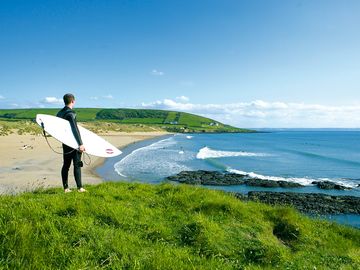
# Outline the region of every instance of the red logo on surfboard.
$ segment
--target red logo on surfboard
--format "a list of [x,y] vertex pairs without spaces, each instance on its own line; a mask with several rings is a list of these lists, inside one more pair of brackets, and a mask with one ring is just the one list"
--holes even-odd
[[113,149],[107,149],[105,150],[107,154],[113,154],[114,153]]

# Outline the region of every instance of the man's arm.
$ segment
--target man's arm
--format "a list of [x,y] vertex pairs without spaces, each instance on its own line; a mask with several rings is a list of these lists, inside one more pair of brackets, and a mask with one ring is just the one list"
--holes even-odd
[[67,115],[67,119],[70,123],[71,128],[74,136],[79,146],[82,146],[83,144],[82,139],[81,141],[81,136],[78,128],[76,120],[75,115],[74,113],[70,113]]

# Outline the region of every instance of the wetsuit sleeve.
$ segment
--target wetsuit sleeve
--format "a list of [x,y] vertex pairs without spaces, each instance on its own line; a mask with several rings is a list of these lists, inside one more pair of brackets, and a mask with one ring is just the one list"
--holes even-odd
[[66,118],[70,123],[71,128],[74,136],[79,146],[83,144],[77,124],[75,114],[73,113],[69,113]]

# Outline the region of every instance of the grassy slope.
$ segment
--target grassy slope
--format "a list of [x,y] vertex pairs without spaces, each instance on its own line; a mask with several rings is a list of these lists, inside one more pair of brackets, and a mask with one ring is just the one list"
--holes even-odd
[[[77,108],[76,110],[78,117],[78,121],[83,122],[95,121],[110,122],[121,124],[132,124],[136,125],[140,124],[149,125],[157,128],[161,128],[173,132],[252,132],[248,130],[236,128],[231,126],[225,125],[221,123],[217,126],[210,126],[210,123],[215,123],[216,121],[211,119],[187,113],[179,112],[155,110],[117,109],[118,111],[137,112],[146,112],[152,111],[159,114],[157,116],[140,118],[136,117],[128,117],[124,119],[117,119],[111,118],[98,120],[97,115],[100,111],[104,111],[103,109],[89,108]],[[36,114],[41,113],[46,114],[55,115],[59,109],[0,109],[0,119],[9,121],[20,120],[35,120]],[[112,108],[107,111],[117,111]],[[175,121],[179,124],[169,124]]]
[[97,268],[120,269],[318,269],[360,269],[360,231],[323,221],[315,221],[301,215],[289,208],[276,207],[250,202],[242,202],[227,194],[198,187],[166,184],[156,185],[121,183],[108,183],[88,187],[89,193],[85,194],[73,193],[64,195],[59,188],[13,196],[0,196],[0,268],[19,269],[93,269]]
[[[160,131],[165,131],[159,127],[149,125],[135,124],[122,124],[110,122],[96,121],[92,122],[82,122],[81,125],[94,132],[104,134],[112,131],[119,132],[137,132]],[[0,120],[0,136],[8,135],[13,133],[20,134],[31,134],[35,135],[38,134],[42,134],[42,130],[39,125],[33,122],[24,120],[10,121],[12,120]]]

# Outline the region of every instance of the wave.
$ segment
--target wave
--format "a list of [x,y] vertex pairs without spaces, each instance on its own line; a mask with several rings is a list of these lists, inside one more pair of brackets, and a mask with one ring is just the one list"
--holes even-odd
[[334,162],[338,162],[351,165],[358,166],[360,165],[360,162],[357,161],[340,158],[328,156],[323,155],[311,152],[302,151],[293,149],[281,149],[281,150],[286,152],[295,154],[310,158],[325,160]]
[[159,141],[149,145],[137,149],[133,151],[118,162],[114,164],[114,168],[117,173],[121,176],[125,177],[127,176],[123,174],[122,166],[121,165],[125,163],[130,159],[134,157],[138,152],[145,152],[158,149],[164,149],[177,143],[173,138],[174,137],[170,137]]
[[271,156],[271,155],[264,153],[258,153],[239,151],[241,152],[229,151],[214,150],[208,147],[202,147],[204,148],[200,149],[196,156],[197,159],[219,158],[226,157],[242,156],[245,157],[256,157],[254,156],[260,157]]
[[179,150],[177,146],[178,142],[172,137],[170,137],[141,148],[136,149],[115,164],[114,165],[115,172],[121,176],[136,179],[144,179],[148,178],[153,179],[163,178],[171,174],[175,174],[185,170],[189,170],[192,169],[182,163],[191,157],[183,150]]
[[300,177],[285,177],[271,176],[267,176],[259,174],[252,172],[247,172],[230,168],[229,167],[225,170],[231,173],[234,173],[246,176],[250,178],[255,178],[265,180],[280,181],[284,181],[298,183],[305,186],[312,186],[314,181],[328,181],[345,186],[346,187],[352,188],[356,188],[358,184],[359,183],[357,183],[353,181],[347,181],[335,179],[324,178],[320,178]]
[[148,150],[152,150],[164,148],[177,144],[173,137],[170,137],[156,142],[150,145],[137,149],[132,152],[134,152],[138,150],[141,151]]

